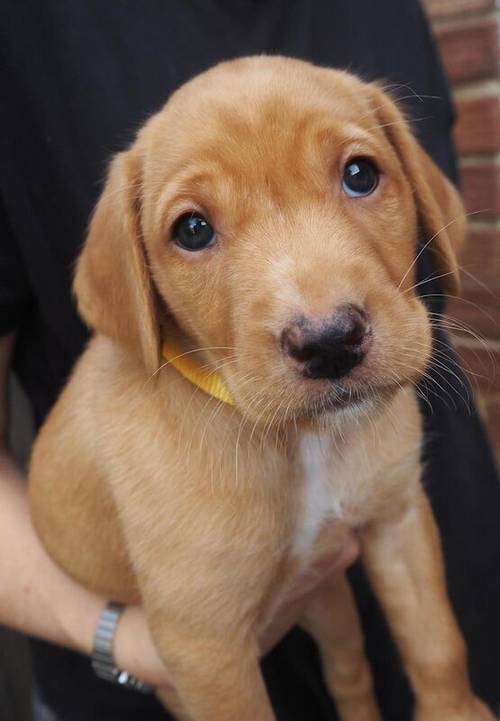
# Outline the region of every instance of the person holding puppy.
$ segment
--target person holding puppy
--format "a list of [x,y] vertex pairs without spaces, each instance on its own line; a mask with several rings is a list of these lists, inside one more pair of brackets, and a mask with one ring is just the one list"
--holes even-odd
[[[448,97],[419,6],[387,2],[371,23],[360,25],[353,9],[296,3],[291,10],[282,3],[237,2],[231,9],[221,5],[172,3],[166,9],[127,7],[126,12],[69,3],[62,7],[9,8],[10,40],[3,49],[11,72],[8,77],[9,111],[3,119],[4,167],[1,182],[3,220],[1,292],[3,380],[11,362],[30,397],[38,426],[50,408],[85,340],[85,333],[68,297],[72,268],[97,191],[95,184],[116,145],[184,79],[222,58],[266,50],[298,55],[329,65],[346,66],[373,77],[385,76],[401,83],[410,81],[421,94]],[[0,620],[37,637],[86,654],[90,653],[97,618],[106,602],[71,583],[45,556],[30,525],[23,482],[6,450],[1,455],[0,508],[0,540],[9,553],[0,553]],[[493,561],[498,551],[493,519],[486,512],[496,501],[493,469],[477,418],[460,409],[454,412],[433,397],[437,417],[428,419],[429,427],[447,439],[436,446],[429,470],[430,488],[451,559],[465,557],[459,529],[467,516],[468,536],[478,538],[476,551],[495,594],[500,591]],[[35,670],[43,702],[59,719],[166,718],[153,700],[95,679],[86,658],[40,641],[34,643]],[[295,630],[265,660],[265,671],[278,719],[335,718],[330,700],[320,684],[314,647]],[[497,630],[491,609],[467,588],[452,560],[450,578],[466,633],[472,637],[472,671],[486,700],[495,701],[491,657],[484,648]],[[168,684],[168,673],[159,662],[146,630],[141,609],[128,608],[119,623],[113,647],[117,664],[155,687]],[[381,700],[389,719],[406,707],[406,688],[396,675],[394,655],[380,640],[385,636],[369,593],[360,592],[371,645],[380,659],[379,684],[390,682],[395,691],[392,697]],[[421,139],[443,168],[453,175],[453,160],[449,143],[450,105],[445,101],[434,107]],[[315,579],[304,579],[294,604],[284,611],[266,644],[270,648],[299,616],[304,595],[314,587]],[[336,559],[326,559],[321,577],[341,569],[357,555],[354,539]],[[396,17],[400,35],[409,42],[376,54]],[[425,61],[417,69],[408,50],[410,41]],[[448,452],[447,443],[462,450],[459,460]],[[467,449],[458,441],[466,436],[475,443]],[[470,479],[472,472],[478,480],[471,495]],[[429,275],[424,262],[421,269],[423,279]],[[418,106],[418,117],[429,114]]]

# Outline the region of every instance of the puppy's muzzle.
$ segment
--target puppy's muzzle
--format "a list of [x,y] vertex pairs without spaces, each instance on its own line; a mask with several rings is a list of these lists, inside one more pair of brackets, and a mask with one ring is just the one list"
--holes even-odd
[[344,376],[363,360],[368,348],[370,335],[366,313],[359,307],[350,304],[338,307],[334,314],[327,319],[315,320],[299,318],[284,329],[280,339],[282,351],[294,361],[306,378],[336,380]]

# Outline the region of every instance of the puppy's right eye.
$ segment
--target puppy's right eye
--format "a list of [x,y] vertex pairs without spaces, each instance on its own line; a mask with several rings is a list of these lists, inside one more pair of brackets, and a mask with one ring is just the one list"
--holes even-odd
[[357,157],[352,159],[345,165],[342,183],[342,187],[345,193],[351,198],[357,198],[364,197],[372,193],[377,187],[379,180],[379,171],[373,162],[366,158],[362,157]]
[[172,230],[172,238],[179,246],[189,251],[197,251],[202,250],[211,246],[215,243],[216,237],[215,231],[203,215],[193,212],[183,214],[175,223]]

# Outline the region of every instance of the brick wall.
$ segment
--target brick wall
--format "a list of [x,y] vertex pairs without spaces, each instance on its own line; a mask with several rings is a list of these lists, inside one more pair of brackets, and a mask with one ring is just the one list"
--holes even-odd
[[454,92],[458,116],[455,132],[455,141],[458,152],[463,193],[467,210],[475,214],[470,216],[468,243],[460,261],[463,268],[463,299],[450,303],[448,313],[460,323],[465,323],[472,333],[455,332],[454,339],[479,401],[497,457],[500,461],[500,9],[500,0],[424,0]]

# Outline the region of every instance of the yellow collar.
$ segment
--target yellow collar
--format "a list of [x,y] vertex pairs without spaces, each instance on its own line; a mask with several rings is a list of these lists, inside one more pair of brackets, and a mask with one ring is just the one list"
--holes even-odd
[[170,340],[164,342],[162,348],[163,357],[178,371],[188,380],[194,385],[213,397],[230,405],[234,405],[234,399],[219,375],[212,371],[205,370],[199,367],[193,358],[193,354],[197,351],[184,351],[181,345]]

